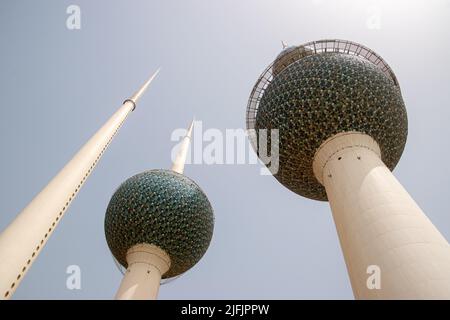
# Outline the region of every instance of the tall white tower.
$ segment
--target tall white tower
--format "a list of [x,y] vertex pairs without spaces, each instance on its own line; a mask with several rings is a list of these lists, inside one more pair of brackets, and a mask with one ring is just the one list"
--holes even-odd
[[157,70],[134,95],[124,101],[123,105],[111,117],[48,184],[18,215],[0,235],[0,299],[9,299],[13,294],[36,258],[39,254],[71,203],[85,182],[129,114],[134,110],[139,99],[158,73]]
[[[247,128],[252,129],[279,129],[279,170],[272,174],[285,186],[295,193],[311,199],[329,201],[355,297],[359,299],[450,299],[450,247],[447,241],[434,226],[424,213],[391,172],[399,161],[406,142],[408,127],[406,110],[398,82],[392,70],[378,54],[360,44],[343,40],[320,40],[284,49],[260,77],[252,92],[247,111]],[[257,152],[263,149],[255,141],[251,141]]]

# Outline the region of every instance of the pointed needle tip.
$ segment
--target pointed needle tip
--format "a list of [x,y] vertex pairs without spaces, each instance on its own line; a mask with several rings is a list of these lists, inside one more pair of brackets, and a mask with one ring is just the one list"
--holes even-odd
[[157,69],[144,84],[140,87],[138,91],[136,91],[130,99],[131,100],[136,104],[139,99],[147,89],[151,83],[155,78],[157,76],[161,69],[161,67]]

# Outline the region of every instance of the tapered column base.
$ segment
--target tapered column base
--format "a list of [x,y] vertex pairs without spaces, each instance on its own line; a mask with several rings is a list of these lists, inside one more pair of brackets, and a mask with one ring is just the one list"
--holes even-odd
[[138,244],[129,249],[127,253],[127,259],[128,267],[116,296],[116,299],[123,300],[152,300],[156,299],[158,294],[161,278],[170,268],[170,258],[163,250],[156,246],[147,244]]

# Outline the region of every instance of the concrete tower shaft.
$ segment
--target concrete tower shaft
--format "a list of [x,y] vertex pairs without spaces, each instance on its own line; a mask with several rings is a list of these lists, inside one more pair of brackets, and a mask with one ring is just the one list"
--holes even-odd
[[127,265],[127,269],[115,297],[118,300],[153,300],[157,299],[162,276],[170,269],[171,263],[170,258],[165,251],[156,246],[143,243],[135,245],[128,250],[126,255]]
[[93,170],[129,114],[135,107],[137,101],[156,74],[154,74],[132,98],[126,100],[123,104],[111,117],[92,137],[48,184],[23,210],[0,235],[0,299],[6,299],[10,298],[41,251],[66,211]]
[[[325,187],[346,263],[354,295],[358,299],[450,299],[450,248],[448,243],[382,161],[380,149],[375,140],[367,135],[355,132],[345,132],[332,137],[322,144],[314,158],[314,172],[317,178]],[[370,274],[376,270],[379,274],[379,288],[370,286]]]

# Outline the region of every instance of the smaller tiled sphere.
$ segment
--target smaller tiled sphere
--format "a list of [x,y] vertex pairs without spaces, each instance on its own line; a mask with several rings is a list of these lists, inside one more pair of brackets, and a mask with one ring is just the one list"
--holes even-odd
[[197,184],[187,177],[170,170],[150,170],[133,176],[120,185],[112,197],[107,209],[105,219],[105,234],[108,245],[113,255],[122,266],[127,267],[126,254],[128,249],[137,244],[144,243],[155,245],[161,248],[171,257],[171,267],[162,278],[170,278],[181,274],[193,267],[202,257],[209,246],[213,234],[214,222],[213,210],[206,196]]

